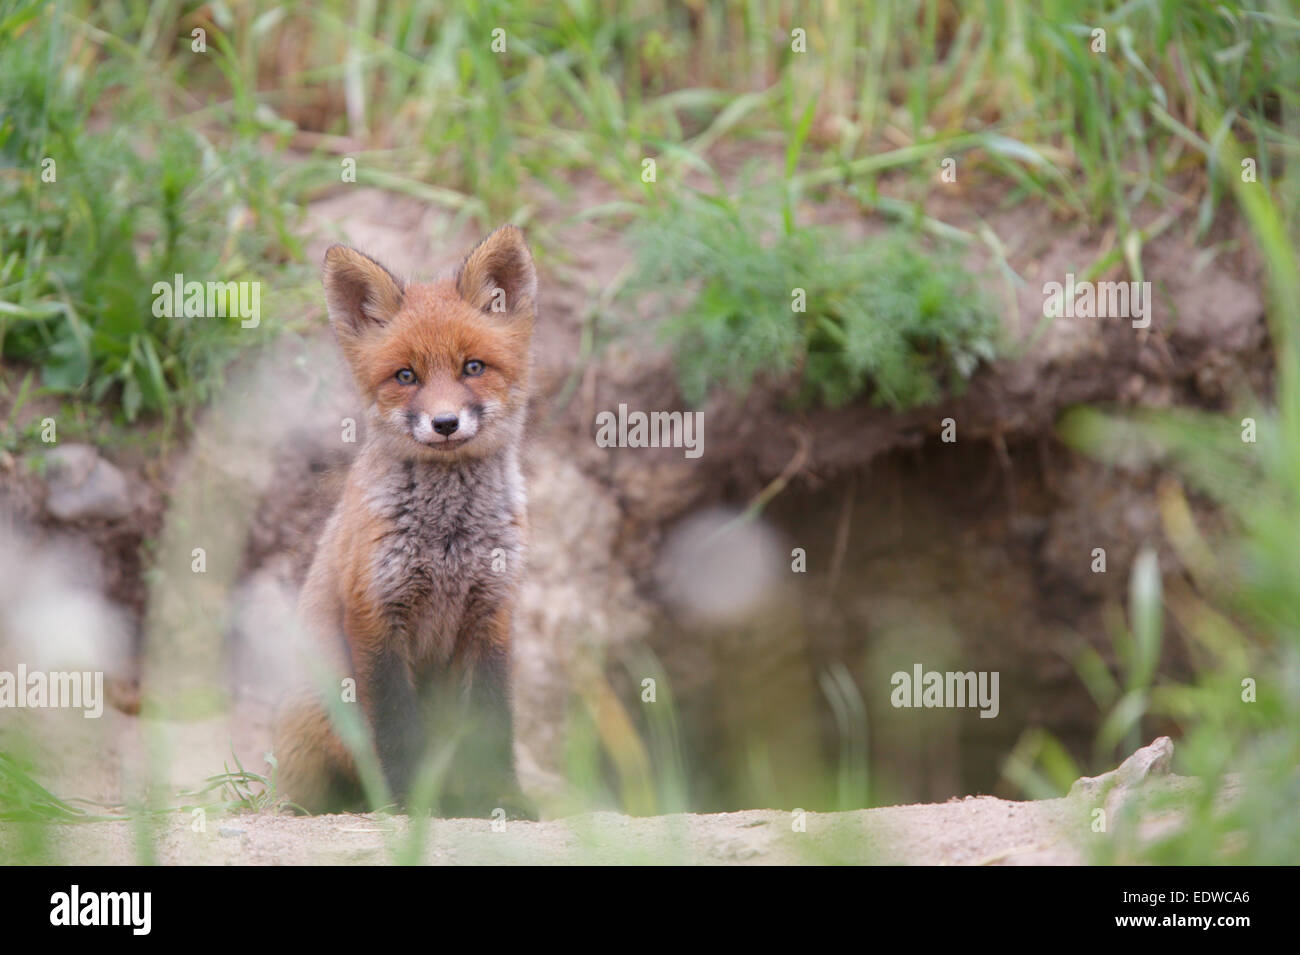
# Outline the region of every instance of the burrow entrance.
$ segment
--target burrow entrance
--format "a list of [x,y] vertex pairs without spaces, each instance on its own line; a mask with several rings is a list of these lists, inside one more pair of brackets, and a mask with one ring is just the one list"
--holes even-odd
[[[1003,778],[1003,763],[1026,731],[1037,726],[1052,733],[1086,768],[1102,715],[1072,661],[1088,645],[1113,664],[1111,628],[1122,613],[1130,566],[1143,543],[1158,544],[1157,474],[1119,471],[1084,458],[1049,437],[1012,443],[927,441],[919,447],[882,454],[869,464],[816,483],[796,483],[774,498],[763,513],[764,531],[726,529],[725,517],[687,518],[668,530],[651,590],[664,615],[647,640],[673,685],[694,810],[719,811],[766,805],[822,809],[937,801],[972,793],[1020,794]],[[928,671],[997,674],[996,708],[973,699],[956,708],[894,707],[895,673],[913,674]],[[692,602],[709,603],[740,574],[762,578],[750,612],[730,620],[700,619]],[[684,598],[664,560],[688,564],[679,570],[697,589]],[[1167,639],[1164,672],[1180,672],[1184,663]],[[720,488],[715,505],[743,506]],[[1097,571],[1097,548],[1105,551],[1105,571]]]

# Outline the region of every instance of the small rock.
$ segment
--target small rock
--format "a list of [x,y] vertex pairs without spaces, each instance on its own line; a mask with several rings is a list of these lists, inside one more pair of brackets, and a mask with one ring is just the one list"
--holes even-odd
[[59,521],[68,522],[90,519],[118,520],[131,512],[130,488],[127,479],[119,469],[101,457],[92,446],[81,444],[73,444],[54,449],[46,454],[48,493],[45,504],[46,510]]
[[1141,748],[1122,762],[1116,771],[1120,785],[1131,786],[1144,780],[1150,775],[1168,775],[1174,750],[1172,740],[1168,737],[1160,737],[1147,746]]
[[1103,800],[1108,815],[1117,812],[1128,800],[1133,791],[1151,775],[1165,775],[1169,773],[1173,752],[1173,743],[1169,737],[1160,737],[1147,746],[1140,748],[1122,762],[1118,768],[1095,777],[1082,777],[1074,782],[1069,793],[1071,797],[1081,796],[1095,800]]
[[234,827],[222,826],[218,830],[218,836],[226,838],[237,838],[245,835],[245,830]]

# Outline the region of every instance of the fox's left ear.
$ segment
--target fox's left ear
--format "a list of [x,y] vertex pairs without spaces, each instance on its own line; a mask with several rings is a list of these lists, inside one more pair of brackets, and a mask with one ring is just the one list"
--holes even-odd
[[456,288],[462,299],[484,312],[508,315],[534,315],[537,280],[532,257],[520,228],[507,224],[494,231],[470,252],[456,277]]

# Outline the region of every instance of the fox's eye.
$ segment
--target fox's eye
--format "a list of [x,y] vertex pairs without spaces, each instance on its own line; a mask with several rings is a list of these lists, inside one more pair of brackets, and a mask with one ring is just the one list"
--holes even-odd
[[486,367],[483,361],[477,360],[470,360],[465,363],[463,370],[465,375],[473,377],[481,375],[484,371]]
[[402,368],[396,373],[395,377],[398,382],[404,384],[411,384],[416,382],[416,374],[409,368]]

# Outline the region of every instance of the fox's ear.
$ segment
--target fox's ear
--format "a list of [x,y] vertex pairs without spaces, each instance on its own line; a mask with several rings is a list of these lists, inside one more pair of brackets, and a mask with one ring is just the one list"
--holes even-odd
[[482,311],[512,315],[533,315],[537,283],[533,260],[521,230],[514,225],[505,225],[494,231],[470,252],[456,277],[457,290],[462,299]]
[[391,319],[401,307],[403,295],[402,285],[383,265],[354,249],[341,245],[333,245],[326,252],[323,274],[326,301],[331,321],[340,332],[350,335],[361,334],[370,328],[382,325]]

